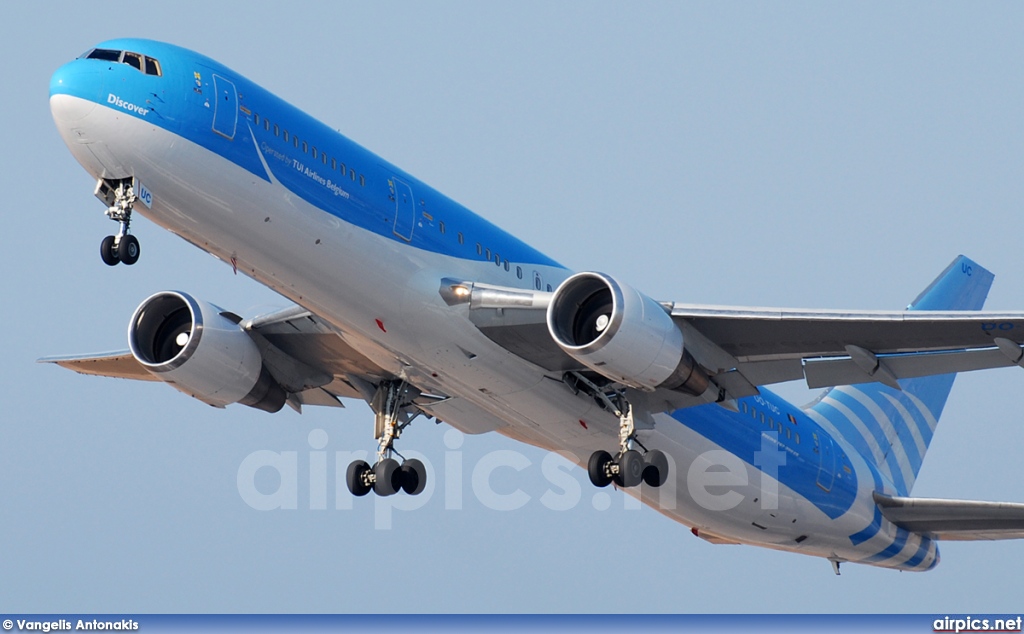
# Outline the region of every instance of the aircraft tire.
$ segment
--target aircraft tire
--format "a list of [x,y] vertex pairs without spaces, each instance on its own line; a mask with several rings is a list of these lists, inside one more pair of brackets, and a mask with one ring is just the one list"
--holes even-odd
[[100,252],[101,260],[109,266],[116,266],[120,261],[118,254],[114,247],[115,240],[115,236],[107,236],[101,241]]
[[622,481],[622,486],[627,487],[631,487],[639,485],[642,481],[645,466],[643,457],[637,450],[627,450],[619,459],[619,475]]
[[423,491],[426,485],[427,473],[424,465],[419,459],[410,459],[403,462],[400,468],[400,474],[401,488],[406,494],[413,495],[417,495]]
[[399,464],[396,460],[390,458],[379,461],[373,468],[375,476],[375,481],[373,487],[374,492],[382,497],[393,495],[401,488],[401,484],[400,480],[401,474]]
[[652,487],[660,487],[667,481],[669,469],[667,457],[661,450],[653,450],[648,452],[644,456],[645,466],[643,472],[643,482]]
[[117,249],[119,260],[127,265],[132,265],[138,261],[140,254],[140,249],[139,242],[135,236],[129,234],[122,236]]
[[588,473],[590,480],[594,486],[601,487],[605,487],[612,482],[612,478],[607,474],[606,467],[612,460],[612,456],[606,451],[601,450],[593,453],[589,459],[588,468]]
[[363,475],[371,469],[368,463],[362,460],[358,460],[351,463],[348,468],[346,474],[346,483],[349,490],[352,495],[358,497],[365,496],[372,488],[364,482]]

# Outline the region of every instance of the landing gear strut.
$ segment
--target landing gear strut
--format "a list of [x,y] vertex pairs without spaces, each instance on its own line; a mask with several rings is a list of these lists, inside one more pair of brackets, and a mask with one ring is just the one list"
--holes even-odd
[[[593,485],[600,487],[604,487],[613,482],[620,487],[633,487],[643,482],[653,487],[659,487],[667,481],[669,468],[667,457],[661,450],[647,450],[637,439],[632,406],[621,391],[610,393],[605,393],[593,383],[581,375],[576,374],[568,382],[576,389],[585,391],[595,397],[610,411],[614,412],[619,418],[619,450],[615,456],[604,450],[593,452],[588,463],[588,475]],[[633,448],[634,445],[639,446],[643,453]]]
[[118,234],[104,238],[101,243],[100,252],[102,261],[109,266],[114,266],[120,262],[129,265],[136,263],[140,255],[139,241],[129,231],[133,206],[137,199],[131,177],[114,181],[99,180],[94,194],[109,206],[105,213],[110,219],[119,223]]
[[377,459],[373,466],[362,460],[355,461],[349,465],[346,475],[346,483],[353,496],[364,496],[371,491],[381,496],[395,495],[400,490],[410,495],[417,495],[424,490],[426,483],[426,468],[419,459],[403,459],[400,464],[393,456],[401,456],[394,448],[394,442],[418,414],[410,414],[406,409],[419,394],[418,390],[403,381],[384,381],[378,387],[370,404],[375,413],[375,437],[378,441]]

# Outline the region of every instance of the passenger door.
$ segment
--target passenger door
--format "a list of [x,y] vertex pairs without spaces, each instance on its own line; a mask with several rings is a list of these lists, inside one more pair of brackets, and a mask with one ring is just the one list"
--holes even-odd
[[411,185],[395,177],[391,177],[392,193],[396,204],[396,215],[393,229],[394,234],[407,241],[411,241],[415,223],[415,206]]
[[231,141],[235,137],[238,113],[238,97],[235,85],[229,80],[217,74],[213,74],[214,91],[215,95],[212,130]]

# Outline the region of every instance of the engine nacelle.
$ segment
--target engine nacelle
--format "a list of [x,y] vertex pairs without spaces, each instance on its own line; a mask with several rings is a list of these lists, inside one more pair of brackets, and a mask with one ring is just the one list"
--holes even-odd
[[678,390],[697,395],[702,394],[709,386],[708,378],[685,350],[682,333],[664,307],[649,297],[605,274],[586,272],[573,275],[562,283],[555,292],[547,311],[547,323],[551,336],[566,353],[589,368],[608,378],[633,388],[649,391],[659,388]]
[[234,403],[240,403],[270,412],[280,411],[288,396],[264,366],[260,351],[250,336],[219,308],[180,292],[168,291],[149,296],[134,312],[128,330],[129,347],[136,360],[155,376],[181,391],[209,404],[222,407]]

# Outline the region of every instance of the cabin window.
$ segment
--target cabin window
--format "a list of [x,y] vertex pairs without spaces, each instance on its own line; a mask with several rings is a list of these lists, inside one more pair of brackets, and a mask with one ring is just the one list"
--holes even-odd
[[306,141],[302,141],[301,145],[303,154],[304,153],[308,153],[309,149],[309,145]]
[[439,225],[439,230],[441,234],[445,234],[445,223],[442,221],[440,221],[438,227]]
[[345,175],[347,170],[345,164],[341,163],[339,163],[338,170],[342,175]]
[[318,157],[318,152],[316,148],[312,146],[311,150],[312,158],[315,159]]
[[791,429],[787,427],[785,431],[786,431],[786,435],[787,439],[792,439],[792,431]]
[[282,137],[285,142],[289,142],[290,138],[289,132],[285,129],[283,130],[282,131]]
[[293,144],[295,148],[299,148],[300,146],[300,142],[299,137],[295,136],[293,138]]
[[551,284],[547,284],[546,287],[547,292],[552,292],[552,286]]
[[264,119],[264,126],[265,130],[270,131],[270,123],[268,119]]
[[354,170],[352,171],[350,171],[350,176],[352,181],[355,182],[357,176]]
[[799,432],[794,432],[794,437],[796,444],[800,444],[800,437]]
[[255,125],[259,126],[260,122],[260,117],[257,113],[253,113],[253,120]]
[[280,135],[280,128],[278,124],[274,124],[273,129],[274,127],[274,133],[275,137],[281,136]]
[[322,161],[322,163],[326,166],[328,163],[328,157],[326,153],[322,153],[321,157]]
[[463,232],[458,232],[457,236],[458,242],[461,245],[465,244],[464,243],[464,237],[462,233]]
[[366,183],[365,175],[360,174],[359,178],[359,182],[361,187],[365,187]]
[[508,260],[504,260],[503,263],[504,268],[506,272],[510,271],[510,263]]
[[476,246],[476,250],[478,255],[481,255],[483,252],[482,247],[480,243],[477,243]]
[[336,159],[332,157],[331,160],[331,168],[332,170],[336,170],[337,168],[337,163]]
[[485,250],[486,256],[485,260],[490,260],[491,258],[491,252],[489,248]]
[[494,260],[496,265],[500,267],[501,265],[501,258],[499,254],[495,253],[494,256]]
[[523,276],[523,271],[521,267],[522,266],[517,266],[516,268],[517,278],[522,280]]

